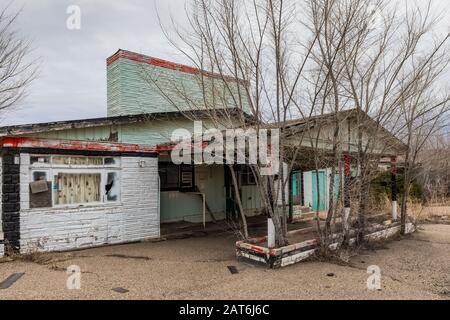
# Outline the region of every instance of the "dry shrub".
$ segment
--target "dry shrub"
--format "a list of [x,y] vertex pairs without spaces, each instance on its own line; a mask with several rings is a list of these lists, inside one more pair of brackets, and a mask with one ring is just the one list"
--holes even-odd
[[52,260],[53,259],[51,255],[46,253],[39,252],[35,251],[37,252],[31,252],[24,254],[14,254],[10,256],[13,260],[26,262],[30,262],[39,264],[44,265],[49,264]]
[[368,205],[369,212],[378,213],[386,213],[390,212],[391,208],[391,201],[388,195],[383,193],[381,194],[375,195],[371,193],[369,199],[369,207]]

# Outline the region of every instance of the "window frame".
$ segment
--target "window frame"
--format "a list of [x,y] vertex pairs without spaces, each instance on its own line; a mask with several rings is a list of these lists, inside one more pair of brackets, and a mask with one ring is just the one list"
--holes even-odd
[[[122,204],[122,179],[121,158],[113,156],[89,156],[67,155],[40,155],[30,154],[29,174],[30,174],[29,182],[32,182],[34,178],[34,172],[46,172],[47,177],[47,181],[51,182],[51,190],[52,206],[43,208],[29,208],[33,210],[71,208],[94,206],[104,206],[118,204]],[[100,174],[100,201],[82,203],[60,204],[55,204],[56,197],[54,196],[55,192],[55,184],[54,177],[60,173],[71,174]],[[97,164],[91,165],[53,164],[53,157],[77,157],[98,158],[102,158],[102,165]],[[119,188],[118,199],[116,200],[107,200],[107,196],[105,187],[109,173],[116,173],[120,184]],[[40,162],[31,163],[31,157],[41,157],[50,157],[50,161],[47,163],[38,163]],[[115,163],[105,165],[105,158],[115,158]]]
[[256,178],[252,170],[249,166],[242,166],[238,172],[239,172],[239,179],[240,185],[244,187],[249,186],[255,186],[257,185],[256,180]]
[[[196,187],[195,170],[195,165],[183,164],[177,165],[172,162],[168,161],[158,162],[158,175],[161,182],[160,187],[161,192],[175,191],[182,192],[195,192]],[[178,182],[176,187],[163,187],[162,180],[160,174],[160,169],[168,166],[177,167],[178,171]],[[191,186],[183,185],[182,177],[183,173],[190,173],[192,178],[191,181],[192,181]]]

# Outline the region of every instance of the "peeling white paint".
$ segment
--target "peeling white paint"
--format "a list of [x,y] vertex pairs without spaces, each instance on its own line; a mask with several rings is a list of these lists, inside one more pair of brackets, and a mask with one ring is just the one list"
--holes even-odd
[[[123,243],[156,238],[160,237],[160,219],[158,207],[158,195],[159,197],[157,158],[121,157],[121,202],[117,204],[104,204],[62,208],[29,209],[29,197],[28,184],[30,180],[29,173],[29,155],[21,154],[25,161],[21,161],[21,209],[20,218],[20,226],[21,237],[20,241],[22,253],[33,251],[62,251],[109,244]],[[143,160],[147,163],[144,167],[140,167],[138,163]]]
[[[310,247],[311,240],[310,240],[297,244],[285,247],[290,253],[290,255],[286,255],[281,258],[280,261],[274,264],[274,268],[283,267],[304,261],[315,253],[318,249],[318,247],[304,251],[301,251],[301,247]],[[381,230],[375,231],[365,236],[365,239],[370,241],[388,239],[400,233],[401,229],[400,224],[395,226],[386,228]],[[238,241],[236,253],[237,257],[241,257],[260,262],[265,262],[267,265],[267,261],[258,256],[252,254],[241,250],[240,246],[248,251],[246,244]],[[406,226],[405,233],[408,234],[415,232],[416,228],[413,223],[407,223]],[[330,250],[336,250],[340,243],[336,242],[329,245]],[[356,243],[356,238],[349,239],[349,244],[352,245]],[[374,226],[375,228],[379,226]]]
[[282,257],[281,263],[281,267],[283,267],[297,263],[302,261],[314,255],[317,249],[314,249],[310,250],[302,252],[283,258]]

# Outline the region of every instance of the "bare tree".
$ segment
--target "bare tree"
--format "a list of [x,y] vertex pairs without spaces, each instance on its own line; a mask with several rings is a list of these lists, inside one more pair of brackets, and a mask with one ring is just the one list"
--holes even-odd
[[[431,112],[415,112],[403,120],[399,113],[403,114],[418,102],[424,104],[426,93],[436,87],[438,76],[443,73],[445,57],[443,49],[448,36],[440,37],[431,47],[428,41],[433,36],[437,21],[430,14],[431,4],[420,10],[418,5],[399,7],[382,0],[307,0],[301,1],[265,0],[251,0],[239,2],[224,0],[194,0],[191,7],[186,7],[191,27],[187,30],[173,24],[172,33],[163,27],[169,40],[199,69],[211,71],[215,76],[202,71],[198,75],[198,84],[204,94],[195,102],[185,88],[178,88],[171,93],[162,92],[172,103],[189,117],[196,118],[189,112],[200,107],[207,110],[208,118],[219,128],[234,128],[253,129],[258,132],[271,128],[280,129],[280,169],[277,176],[265,176],[261,174],[261,165],[251,166],[266,212],[273,220],[276,233],[276,245],[281,246],[287,244],[287,205],[286,188],[292,168],[300,162],[302,151],[309,150],[312,159],[308,159],[314,169],[331,168],[327,215],[323,228],[317,211],[316,220],[323,246],[326,250],[336,230],[336,216],[347,219],[340,211],[343,203],[343,192],[335,192],[334,179],[343,175],[343,154],[350,156],[358,173],[351,198],[357,212],[358,238],[361,242],[369,209],[368,204],[371,182],[378,173],[378,164],[384,155],[396,152],[405,146],[399,139],[408,136],[394,137],[386,129],[396,132],[415,132],[420,116],[434,114],[443,101],[436,101],[425,108]],[[293,125],[292,119],[301,120],[301,126]],[[245,226],[245,214],[241,210],[241,216]],[[236,198],[240,194],[235,183]],[[423,137],[426,141],[430,135],[424,133]],[[423,128],[429,121],[422,120]],[[356,144],[350,138],[356,136]],[[183,98],[178,101],[173,95]]]
[[[365,0],[341,1],[325,0],[321,1],[311,1],[313,9],[320,12],[327,10],[328,14],[313,14],[314,17],[325,17],[322,39],[318,41],[319,46],[317,64],[330,90],[324,92],[330,97],[329,108],[334,111],[336,120],[335,133],[333,140],[333,152],[337,165],[342,149],[339,145],[345,142],[339,140],[339,115],[340,105],[352,105],[357,108],[355,129],[357,138],[357,147],[353,156],[358,170],[356,200],[358,204],[358,239],[362,240],[368,208],[371,181],[378,170],[378,163],[385,153],[391,153],[399,143],[386,132],[385,128],[389,129],[406,143],[405,156],[409,157],[410,143],[406,137],[419,134],[422,140],[414,145],[422,145],[429,137],[434,126],[430,127],[445,110],[448,94],[444,94],[440,99],[430,99],[439,89],[439,77],[447,67],[449,56],[445,49],[449,34],[438,35],[436,31],[439,19],[433,16],[431,1],[423,7],[416,4],[400,7],[384,1]],[[330,201],[327,223],[328,228],[333,206]],[[421,117],[429,117],[430,113],[434,116],[430,119],[419,121]],[[404,128],[409,128],[409,134],[401,134]],[[426,133],[419,133],[419,128],[423,128]],[[403,226],[406,215],[402,215]],[[423,127],[427,124],[428,130]]]
[[0,110],[5,111],[16,105],[26,94],[26,89],[35,77],[37,69],[36,62],[29,59],[31,49],[30,42],[20,36],[14,27],[20,12],[9,14],[8,7],[0,10]]
[[447,126],[436,132],[436,133],[423,147],[418,156],[416,178],[422,187],[424,200],[429,204],[434,205],[445,205],[450,198],[450,139]]
[[[214,0],[195,0],[187,11],[191,28],[188,33],[175,25],[175,39],[167,32],[168,39],[199,69],[206,69],[220,76],[214,81],[210,80],[207,74],[200,73],[198,82],[203,91],[204,101],[190,105],[196,110],[200,104],[210,112],[211,120],[217,124],[221,121],[216,115],[217,109],[221,108],[222,118],[230,120],[226,127],[255,130],[258,137],[265,130],[273,128],[280,129],[280,167],[277,175],[266,176],[260,173],[264,163],[251,166],[265,210],[274,222],[276,233],[276,242],[279,246],[287,244],[287,223],[288,217],[286,189],[292,165],[286,152],[283,133],[289,119],[294,115],[298,115],[298,109],[294,101],[301,85],[302,77],[315,40],[312,33],[306,42],[293,38],[296,23],[295,13],[299,11],[298,3],[279,0],[253,0],[241,2]],[[241,117],[231,116],[231,110],[240,110]],[[188,95],[184,95],[184,101],[189,100]],[[188,115],[189,111],[184,107],[183,111]],[[242,220],[245,221],[245,215],[241,212]]]

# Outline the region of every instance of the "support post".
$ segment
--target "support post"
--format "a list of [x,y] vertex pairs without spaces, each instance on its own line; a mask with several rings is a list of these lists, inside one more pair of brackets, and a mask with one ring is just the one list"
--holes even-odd
[[292,176],[292,172],[289,173],[288,190],[288,195],[289,211],[289,223],[292,223],[293,221],[293,196],[292,191],[293,193],[292,186],[293,181]]
[[350,216],[350,194],[349,189],[351,173],[351,169],[350,156],[349,154],[345,154],[344,157],[344,209],[344,220],[343,222],[344,230],[348,231],[349,230],[350,220],[349,222]]
[[268,248],[271,249],[276,247],[275,234],[275,227],[272,219],[270,218],[268,218],[267,229],[267,236]]
[[398,220],[397,209],[397,159],[395,156],[391,157],[391,207],[392,221],[396,221]]

